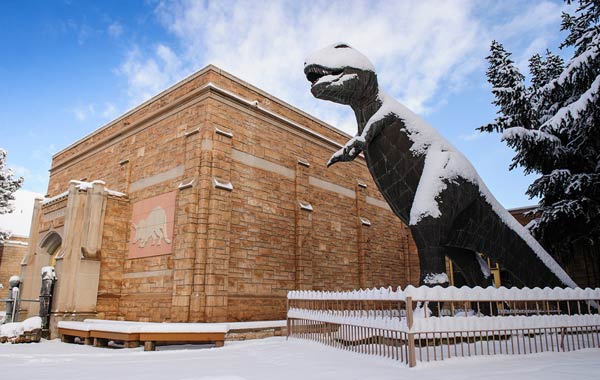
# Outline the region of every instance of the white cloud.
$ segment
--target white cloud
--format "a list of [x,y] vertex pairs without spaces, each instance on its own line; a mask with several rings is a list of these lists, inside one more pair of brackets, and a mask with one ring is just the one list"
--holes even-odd
[[104,104],[99,106],[95,103],[84,104],[80,105],[74,107],[69,110],[78,122],[85,122],[96,117],[101,117],[104,119],[109,119],[115,117],[118,111],[115,105],[111,102],[104,102]]
[[119,22],[115,21],[108,26],[107,31],[110,37],[116,38],[120,37],[123,32],[123,27]]
[[18,177],[26,177],[30,175],[31,173],[31,171],[27,168],[23,166],[17,165],[11,165],[9,168],[12,170],[14,175]]
[[128,83],[128,94],[132,100],[132,104],[136,105],[148,99],[184,77],[187,73],[178,57],[170,48],[162,44],[158,44],[152,53],[146,56],[143,53],[137,46],[131,49],[125,61],[117,70],[117,74],[124,76]]
[[561,16],[563,12],[573,13],[577,4],[567,4],[561,1],[546,0],[533,2],[529,1],[516,1],[510,2],[497,2],[496,7],[490,12],[504,21],[492,23],[489,27],[491,35],[505,46],[508,51],[513,53],[512,59],[523,73],[528,73],[528,62],[530,57],[537,53],[543,54],[547,48],[554,49],[554,53],[567,54],[567,52],[558,50],[558,42],[563,40],[560,34]]
[[78,121],[82,122],[86,120],[90,117],[94,116],[96,112],[94,104],[89,104],[85,105],[80,105],[73,108],[71,110],[72,113]]
[[84,23],[79,23],[72,19],[68,19],[66,23],[66,27],[70,30],[76,34],[77,41],[80,46],[85,44],[85,43],[94,33],[93,28],[88,25]]
[[[156,15],[162,24],[176,39],[174,45],[158,44],[149,52],[134,47],[118,70],[127,80],[129,94],[134,105],[149,98],[190,73],[212,63],[237,76],[351,134],[355,133],[354,119],[349,108],[313,99],[303,73],[304,58],[314,50],[338,41],[346,41],[369,57],[377,68],[381,87],[418,113],[426,113],[444,103],[446,98],[470,83],[469,76],[486,65],[485,59],[492,37],[502,39],[523,38],[523,33],[546,32],[551,24],[557,31],[561,5],[554,2],[531,3],[527,1],[499,2],[484,2],[472,0],[374,1],[319,1],[303,2],[291,1],[259,2],[249,1],[203,2],[187,0],[163,0],[156,8]],[[532,49],[542,44],[544,40],[531,42]],[[481,16],[487,12],[495,15]]]
[[33,165],[29,167],[11,164],[9,167],[13,170],[15,176],[24,178],[23,188],[34,190],[37,192],[45,192],[48,184],[47,168],[50,167],[50,161],[47,157],[42,160],[48,164],[43,169],[39,169]]
[[55,144],[44,145],[34,145],[38,138],[30,138],[31,142],[27,147],[29,155],[21,160],[18,164],[12,161],[13,156],[10,156],[6,166],[12,170],[15,176],[24,178],[24,182],[21,190],[26,190],[33,191],[37,193],[46,194],[48,183],[48,170],[51,166],[51,157],[58,151]]
[[113,103],[109,102],[104,103],[104,108],[101,114],[103,118],[108,119],[112,118],[116,115],[117,111],[116,107]]
[[561,12],[567,9],[567,4],[547,0],[539,2],[527,2],[519,4],[513,4],[499,10],[503,12],[510,12],[508,21],[497,25],[493,28],[499,39],[518,38],[522,38],[524,33],[539,31],[541,29],[549,26],[558,32],[561,16]]
[[[58,151],[55,144],[49,144],[51,145],[41,147],[33,151],[32,155],[32,159],[33,158],[37,160],[50,157]],[[47,161],[50,162],[50,160]]]
[[[479,43],[480,50],[484,47],[476,38],[481,35],[481,25],[472,15],[472,4],[470,0],[441,1],[431,0],[418,2],[386,2],[342,1],[305,3],[289,1],[267,2],[225,2],[165,1],[157,5],[156,14],[166,28],[177,38],[178,44],[170,48],[161,44],[150,54],[144,55],[139,48],[134,48],[118,71],[126,76],[129,86],[129,95],[136,101],[148,98],[189,73],[211,63],[349,132],[354,134],[354,120],[348,108],[316,101],[310,96],[308,83],[303,76],[303,59],[312,51],[337,41],[346,41],[369,56],[377,67],[382,87],[418,112],[424,112],[440,100],[435,98],[444,82],[459,84],[464,76],[472,72],[482,55],[474,53]],[[179,52],[179,58],[175,55],[173,49]]]
[[482,132],[477,131],[469,134],[463,134],[459,135],[459,139],[468,142],[473,141],[481,138],[484,136]]

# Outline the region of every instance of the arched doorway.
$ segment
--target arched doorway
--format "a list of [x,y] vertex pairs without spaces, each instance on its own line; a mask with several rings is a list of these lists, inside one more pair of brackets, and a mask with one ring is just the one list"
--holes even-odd
[[47,264],[54,267],[56,263],[56,258],[60,256],[62,245],[62,238],[58,233],[53,231],[48,234],[42,241],[40,247],[43,252],[47,253],[50,257]]

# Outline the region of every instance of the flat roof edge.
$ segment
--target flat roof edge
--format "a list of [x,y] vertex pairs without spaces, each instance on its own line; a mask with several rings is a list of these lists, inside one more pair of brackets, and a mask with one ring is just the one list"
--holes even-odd
[[131,109],[115,119],[101,126],[90,133],[84,136],[52,155],[53,160],[58,156],[75,147],[81,143],[114,125],[148,105],[173,91],[183,85],[210,71],[215,72],[229,79],[238,84],[258,93],[263,96],[303,116],[344,137],[351,138],[350,135],[304,111],[284,101],[237,77],[227,72],[212,64],[208,65],[177,82],[161,92]]

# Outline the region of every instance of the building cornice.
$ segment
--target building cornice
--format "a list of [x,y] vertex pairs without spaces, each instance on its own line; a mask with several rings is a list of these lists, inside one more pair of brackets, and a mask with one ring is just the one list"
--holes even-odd
[[[83,137],[56,153],[52,156],[53,160],[59,158],[59,156],[98,135],[104,131],[121,123],[123,127],[108,137],[99,141],[84,151],[86,152],[100,146],[106,144],[107,140],[115,139],[150,119],[188,101],[192,98],[209,89],[219,90],[224,94],[232,95],[242,99],[246,103],[252,104],[256,102],[239,97],[226,90],[220,89],[213,84],[209,83],[184,95],[140,120],[128,125],[125,123],[125,119],[153,103],[168,95],[179,88],[192,81],[210,72],[213,72],[230,80],[236,84],[256,93],[281,106],[293,111],[299,115],[312,121],[340,136],[340,138],[347,139],[351,136],[329,124],[291,105],[280,99],[275,97],[231,74],[211,64],[187,77],[120,116],[116,119],[104,125],[87,135]],[[298,124],[295,122],[287,119],[279,115],[275,112],[261,107],[264,112],[267,112],[289,123]],[[57,166],[62,166],[71,159],[68,158],[64,161],[59,163]],[[49,170],[52,172],[57,167],[53,167]],[[313,131],[307,128],[303,128],[309,131]]]
[[[161,117],[165,117],[171,112],[177,110],[181,107],[186,107],[204,99],[205,96],[215,94],[233,101],[266,117],[293,128],[336,149],[340,149],[343,145],[315,131],[262,106],[256,101],[250,100],[219,87],[209,82],[169,103],[159,109],[128,125],[123,125],[121,129],[81,151],[77,154],[57,163],[50,169],[50,173],[56,173],[72,165],[117,142],[150,126]],[[113,125],[125,117],[125,115],[112,123],[94,132],[85,138],[71,145],[69,149],[99,133],[100,131]],[[350,137],[336,130],[335,130],[342,140]],[[327,127],[327,125],[315,119],[319,123]],[[196,74],[205,73],[204,69]],[[138,108],[148,103],[149,101],[142,104]],[[53,156],[58,156],[60,152]]]
[[205,74],[209,71],[214,69],[213,65],[209,65],[204,68],[191,75],[149,99],[115,119],[93,131],[89,134],[79,139],[51,156],[53,159],[98,134],[111,127],[116,125],[143,108],[175,90],[177,88]]

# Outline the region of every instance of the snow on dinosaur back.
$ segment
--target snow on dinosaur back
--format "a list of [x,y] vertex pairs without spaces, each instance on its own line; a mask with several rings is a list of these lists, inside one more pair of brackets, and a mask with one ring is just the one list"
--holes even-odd
[[[440,219],[440,223],[451,223],[455,220],[441,221],[443,212],[441,206],[454,200],[444,198],[444,192],[451,186],[465,186],[464,182],[472,184],[482,198],[491,208],[494,219],[498,219],[516,235],[562,283],[571,287],[577,286],[566,273],[529,233],[496,200],[465,156],[440,135],[435,129],[407,108],[379,89],[373,64],[362,54],[344,43],[329,46],[314,53],[306,59],[304,72],[311,83],[311,92],[318,98],[352,106],[357,116],[359,133],[329,159],[328,166],[340,161],[350,161],[363,152],[375,181],[395,213],[409,224],[413,233],[426,218]],[[384,177],[389,177],[389,172],[383,172],[378,168],[385,167],[386,171],[394,164],[392,156],[397,160],[414,161],[413,168],[421,165],[420,176],[416,189],[408,189],[413,192],[409,212],[401,212],[408,205],[399,205],[391,194],[406,192],[405,188],[395,189],[386,193],[385,189],[400,185],[384,183]],[[394,140],[384,148],[390,150],[402,145],[397,139],[406,139],[410,142],[409,152],[400,153],[391,151],[379,152],[385,145],[381,140]],[[421,280],[431,277],[431,273],[442,273],[446,268],[433,268],[429,271],[425,270],[422,259]],[[458,214],[472,204],[467,202],[462,210],[455,206]],[[378,166],[376,160],[381,156],[385,164]],[[376,137],[382,135],[375,144],[371,144]],[[471,250],[474,243],[463,248]],[[395,182],[404,182],[399,177]],[[479,202],[477,198],[468,202]],[[401,131],[388,131],[395,128]]]

